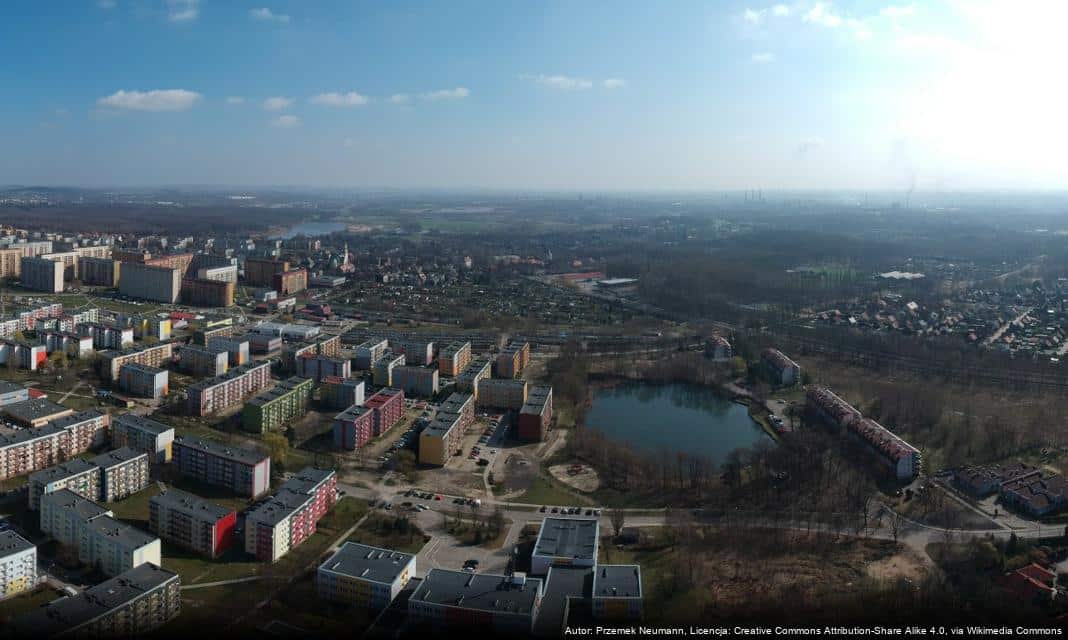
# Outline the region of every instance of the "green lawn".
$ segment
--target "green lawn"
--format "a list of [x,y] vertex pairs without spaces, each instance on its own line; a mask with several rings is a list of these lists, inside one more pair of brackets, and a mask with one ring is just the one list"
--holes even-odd
[[534,479],[530,487],[521,495],[513,500],[515,502],[533,504],[541,504],[551,506],[558,506],[571,505],[576,506],[590,503],[587,499],[581,498],[570,493],[563,488],[555,481],[540,475]]

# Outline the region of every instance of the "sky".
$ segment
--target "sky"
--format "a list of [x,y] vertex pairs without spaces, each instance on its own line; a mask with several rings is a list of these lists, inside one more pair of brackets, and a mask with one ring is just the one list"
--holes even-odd
[[1061,0],[707,1],[469,1],[187,0],[5,0],[0,30],[0,184],[108,186],[207,185],[615,190],[826,189],[1062,189],[1068,186],[1068,88],[1063,67],[1068,57],[1068,3]]

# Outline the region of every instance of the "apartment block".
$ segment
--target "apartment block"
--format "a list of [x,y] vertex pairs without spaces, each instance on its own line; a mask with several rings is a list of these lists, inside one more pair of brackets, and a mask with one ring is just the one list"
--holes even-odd
[[488,407],[500,409],[519,410],[527,403],[528,386],[525,380],[517,379],[490,378],[479,381],[477,389],[477,404],[481,407]]
[[172,460],[175,433],[172,427],[148,418],[132,414],[116,415],[111,423],[112,439],[112,445],[119,448],[126,447],[147,453],[151,463],[166,463]]
[[149,524],[150,530],[164,540],[212,559],[218,558],[234,544],[237,517],[236,512],[205,500],[193,494],[172,488],[151,498]]
[[553,398],[551,386],[531,386],[529,388],[526,401],[520,410],[518,418],[517,435],[519,439],[528,442],[537,442],[543,440],[551,423],[553,412]]
[[84,459],[76,458],[31,474],[28,481],[28,506],[30,510],[38,510],[42,496],[64,489],[69,490],[88,499],[98,499],[101,473],[100,467]]
[[322,379],[320,387],[320,400],[325,407],[336,409],[343,409],[350,406],[363,404],[365,399],[365,381],[355,379],[329,376]]
[[393,386],[403,390],[406,395],[429,398],[436,394],[439,388],[439,374],[436,368],[406,365],[393,368]]
[[90,459],[90,463],[100,469],[98,490],[92,499],[105,502],[121,500],[147,488],[150,480],[150,471],[149,456],[146,452],[128,447],[123,447],[105,453]]
[[275,273],[272,277],[271,285],[281,296],[290,295],[306,290],[308,285],[308,273],[306,269],[302,268],[298,268],[279,273]]
[[481,381],[490,378],[491,374],[491,361],[482,357],[481,359],[473,360],[467,368],[455,377],[455,387],[457,391],[472,394],[478,403],[479,399],[479,385]]
[[121,350],[132,345],[134,341],[134,333],[132,328],[112,326],[98,323],[86,323],[77,325],[78,335],[91,337],[93,341],[93,347],[98,350],[109,349]]
[[13,531],[0,531],[0,600],[34,588],[38,582],[36,546]]
[[529,342],[511,342],[496,356],[496,375],[500,378],[517,378],[529,363],[530,357],[530,347]]
[[220,376],[226,373],[229,367],[229,353],[224,350],[190,344],[181,347],[178,353],[179,368],[183,371],[198,377],[211,377]]
[[379,610],[388,607],[416,573],[416,555],[350,542],[346,542],[329,558],[319,566],[316,575],[316,587],[318,596],[322,599],[351,606]]
[[244,276],[246,281],[251,285],[265,287],[273,285],[273,279],[275,274],[284,272],[289,270],[289,262],[279,260],[272,258],[254,258],[250,257],[245,259],[244,270]]
[[454,341],[441,348],[438,355],[438,367],[441,375],[446,376],[455,377],[464,371],[470,363],[472,358],[472,348],[470,342]]
[[206,278],[186,278],[181,281],[180,298],[182,302],[191,306],[224,308],[234,305],[235,281]]
[[0,480],[37,471],[59,463],[62,458],[70,459],[76,455],[106,442],[109,417],[94,410],[90,410],[58,419],[37,428],[20,430],[12,434],[0,434]]
[[12,623],[11,632],[14,637],[56,638],[65,637],[82,638],[139,637],[161,627],[177,617],[181,611],[180,578],[178,574],[154,564],[146,563],[124,572],[73,597],[62,597],[17,618]]
[[0,363],[10,366],[12,362],[16,367],[35,371],[47,361],[47,350],[44,344],[31,344],[6,338],[0,338]]
[[347,378],[352,376],[351,361],[346,358],[334,358],[329,356],[308,354],[295,359],[296,375],[305,378],[309,378],[317,382],[328,377],[336,377]]
[[121,275],[121,262],[110,258],[82,257],[80,261],[80,278],[85,285],[96,286],[102,286],[110,288],[118,288]]
[[121,367],[125,364],[136,363],[159,368],[173,357],[173,343],[167,343],[144,346],[119,351],[111,350],[100,352],[100,359],[99,366],[102,375],[106,375],[113,382],[118,380]]
[[277,384],[274,388],[261,392],[246,402],[242,415],[242,425],[245,430],[257,433],[265,433],[306,414],[314,385],[313,380],[294,376]]
[[130,363],[120,367],[119,387],[125,392],[133,396],[158,400],[169,393],[169,374],[167,370],[137,363]]
[[64,268],[62,262],[55,261],[40,257],[24,258],[20,261],[20,281],[25,288],[51,293],[58,293],[64,291]]
[[337,449],[352,451],[359,449],[374,437],[374,411],[364,406],[354,405],[349,407],[334,417],[332,432],[334,445]]
[[395,352],[404,354],[409,365],[428,366],[433,362],[434,350],[434,343],[431,341],[412,339],[391,340],[391,347]]
[[67,489],[43,495],[40,505],[40,524],[42,532],[64,543],[77,548],[80,562],[90,565],[99,565],[103,572],[111,577],[117,575],[148,562],[159,565],[160,561],[160,539],[112,517],[112,512],[104,510],[93,502]]
[[421,464],[440,466],[444,466],[450,458],[459,451],[464,433],[463,420],[461,414],[439,411],[432,422],[420,433],[418,449],[418,459]]
[[801,383],[801,367],[795,362],[776,349],[770,348],[764,350],[761,354],[761,361],[766,366],[777,383],[784,386],[792,386]]
[[356,346],[355,351],[354,363],[358,369],[369,370],[374,362],[382,358],[389,347],[389,341],[382,339],[370,339]]
[[252,363],[231,369],[223,375],[191,385],[187,390],[189,412],[193,415],[203,416],[227,409],[244,401],[249,396],[266,388],[271,384],[270,367],[269,361],[259,363]]
[[364,406],[373,411],[373,435],[377,436],[383,434],[397,424],[402,418],[404,414],[404,390],[393,388],[384,388],[375,393],[365,401]]
[[246,364],[250,361],[250,343],[248,339],[244,337],[224,336],[211,337],[207,341],[208,349],[223,350],[227,351],[229,366],[234,367]]
[[37,333],[45,348],[46,352],[50,354],[56,351],[60,351],[71,357],[78,358],[86,357],[94,353],[93,340],[91,336],[82,336],[67,331],[45,330]]
[[397,367],[406,365],[406,356],[403,354],[395,354],[388,350],[384,355],[373,363],[372,375],[372,379],[375,385],[388,387],[393,386],[393,374]]
[[178,301],[182,282],[182,269],[165,266],[155,266],[147,264],[126,263],[122,266],[119,287],[119,292],[124,295],[135,298],[172,304]]
[[177,436],[174,440],[174,464],[181,473],[204,483],[226,487],[241,495],[256,498],[266,493],[270,487],[270,457],[259,452],[186,436]]
[[334,470],[321,470],[308,467],[302,470],[289,479],[275,495],[251,508],[246,514],[245,539],[245,550],[260,560],[274,562],[315,533],[318,520],[333,507],[337,499],[337,478]]

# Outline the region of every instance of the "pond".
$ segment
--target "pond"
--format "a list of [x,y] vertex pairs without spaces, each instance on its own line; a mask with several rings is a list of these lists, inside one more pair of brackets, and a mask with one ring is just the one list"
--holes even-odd
[[308,221],[292,226],[283,234],[279,237],[282,239],[290,239],[302,234],[305,236],[312,237],[329,234],[336,231],[344,231],[347,227],[346,223],[332,222]]
[[748,408],[704,387],[687,384],[653,384],[628,382],[613,387],[598,389],[592,392],[591,406],[586,415],[585,425],[601,430],[610,437],[627,443],[645,452],[678,451],[707,456],[719,465],[731,450],[750,447],[768,435],[748,416]]

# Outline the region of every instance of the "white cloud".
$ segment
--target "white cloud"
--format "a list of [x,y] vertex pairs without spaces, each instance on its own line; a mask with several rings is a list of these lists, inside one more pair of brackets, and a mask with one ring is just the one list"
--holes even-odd
[[429,101],[460,99],[466,98],[470,95],[470,91],[466,88],[462,87],[456,87],[458,88],[437,90],[424,93],[420,95],[421,99]]
[[290,98],[278,96],[280,97],[271,97],[265,100],[262,105],[265,110],[272,111],[278,111],[283,110],[289,107],[293,104],[294,100]]
[[855,37],[859,40],[868,40],[872,37],[872,33],[865,21],[848,17],[845,21],[845,23],[849,29],[851,29]]
[[763,19],[766,10],[762,9],[756,10],[750,8],[746,8],[743,13],[743,20],[748,23],[753,24],[759,24]]
[[171,90],[131,91],[120,90],[109,96],[103,97],[97,100],[97,106],[105,108],[123,110],[146,111],[182,111],[190,108],[203,97],[199,93],[182,89],[169,89]]
[[244,104],[245,98],[241,96],[231,96],[226,98],[226,103],[232,105],[237,105]]
[[289,114],[285,114],[279,116],[272,122],[273,126],[284,128],[292,128],[300,125],[300,120],[297,116]]
[[833,9],[828,3],[822,2],[816,2],[808,12],[803,17],[804,22],[815,24],[829,28],[836,28],[842,25],[843,20]]
[[624,87],[626,83],[624,79],[620,78],[608,78],[603,81],[602,84],[603,87],[610,90]]
[[916,11],[916,7],[913,3],[908,5],[894,6],[893,5],[882,8],[879,13],[880,16],[891,18],[896,18],[909,17],[914,15]]
[[557,89],[574,90],[583,90],[592,88],[593,83],[587,79],[562,75],[547,75],[543,74],[535,75],[522,74],[519,79],[529,80],[541,85]]
[[774,61],[775,57],[774,53],[768,52],[759,52],[761,53],[756,53],[751,56],[751,61],[755,63],[768,63]]
[[792,11],[790,7],[784,4],[775,4],[771,9],[771,14],[776,17],[785,17],[790,15]]
[[392,104],[399,105],[403,105],[409,103],[409,95],[401,93],[397,93],[390,96],[387,100]]
[[199,15],[199,0],[166,0],[166,4],[168,8],[168,20],[172,22],[189,22],[197,19]]
[[340,93],[334,92],[315,95],[309,100],[314,104],[335,107],[352,107],[365,105],[369,102],[368,98],[354,91],[346,93]]
[[255,20],[268,22],[289,23],[291,17],[287,14],[276,14],[269,8],[263,7],[249,10],[250,17]]

